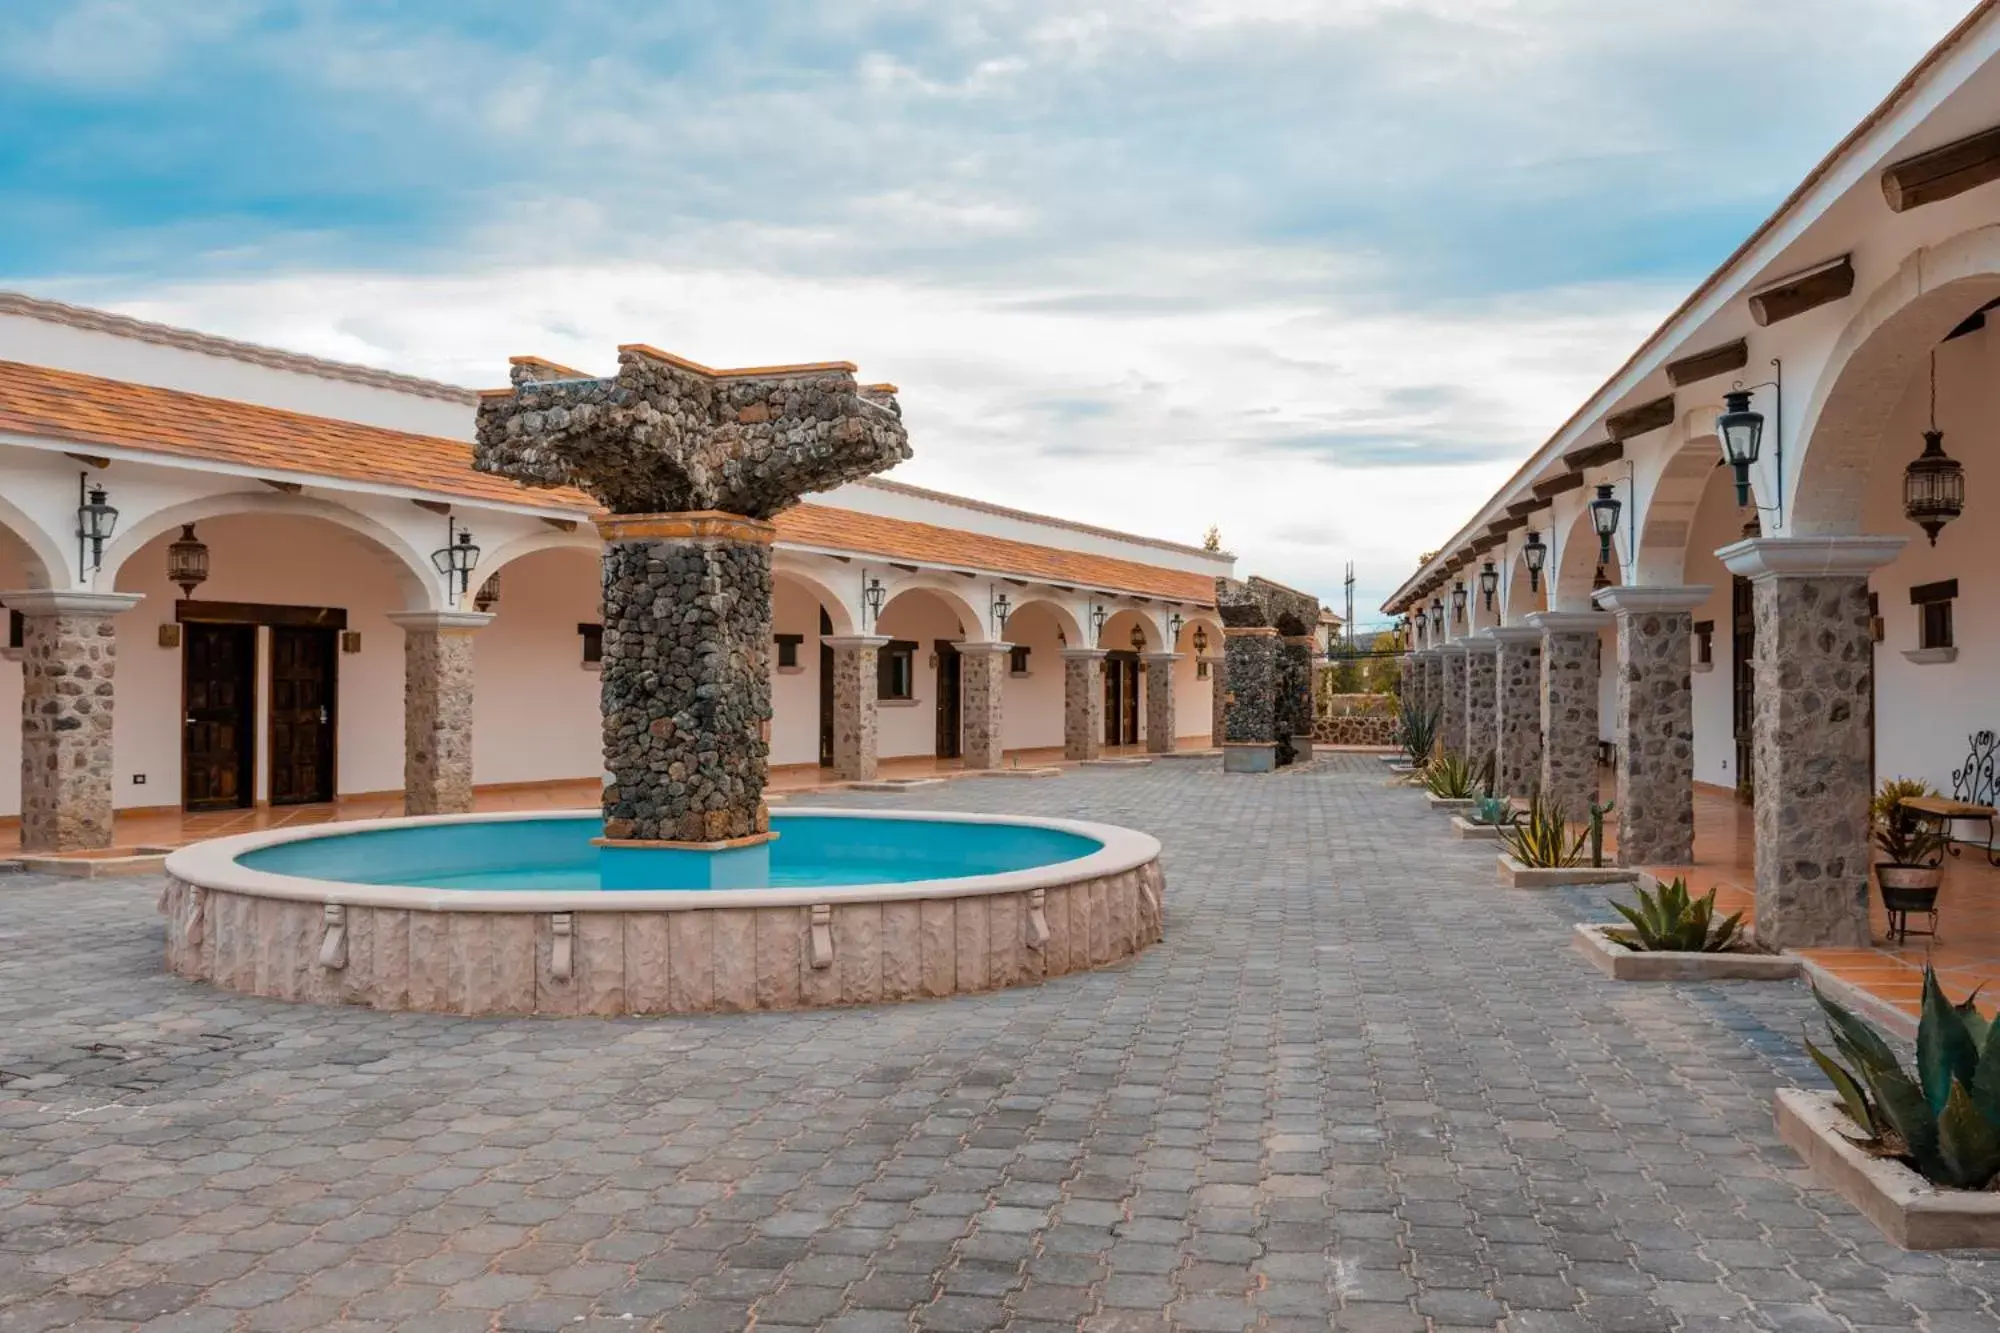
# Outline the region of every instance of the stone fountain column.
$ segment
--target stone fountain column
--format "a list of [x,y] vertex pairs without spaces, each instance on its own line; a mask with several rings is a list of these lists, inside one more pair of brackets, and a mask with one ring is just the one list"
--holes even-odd
[[1751,579],[1756,633],[1754,747],[1757,941],[1777,948],[1866,947],[1870,941],[1868,898],[1874,653],[1867,588],[1869,573],[1893,560],[1906,541],[1900,537],[1753,538],[1723,548],[1717,553],[1731,573]]
[[1277,629],[1267,626],[1230,626],[1225,628],[1224,687],[1227,701],[1222,738],[1225,772],[1271,772],[1276,766],[1277,736]]
[[1279,731],[1288,732],[1295,762],[1311,759],[1313,750],[1312,737],[1315,711],[1313,662],[1317,645],[1314,635],[1282,635],[1279,648],[1280,700],[1278,707],[1280,715]]
[[1004,694],[1013,644],[995,641],[959,643],[960,658],[963,764],[968,769],[995,769],[1004,763]]
[[1180,655],[1172,652],[1149,652],[1142,656],[1145,676],[1146,744],[1149,753],[1172,753],[1177,745],[1173,669]]
[[1616,733],[1618,859],[1623,866],[1675,866],[1692,864],[1694,854],[1693,761],[1694,728],[1691,674],[1692,610],[1708,598],[1711,587],[1632,587],[1607,588],[1594,594],[1593,603],[1617,616],[1618,662]]
[[822,642],[833,651],[833,775],[842,781],[872,781],[878,776],[878,652],[890,641],[886,636],[859,636],[823,637]]
[[113,846],[113,730],[116,653],[115,616],[143,600],[139,595],[22,590],[0,594],[0,600],[23,616],[21,728],[21,845],[23,852],[60,852],[103,849]]
[[475,685],[473,633],[494,619],[490,613],[449,611],[392,612],[388,618],[404,630],[404,809],[407,816],[469,813],[473,807],[473,701]]
[[1064,759],[1074,761],[1094,760],[1101,756],[1104,726],[1102,665],[1106,650],[1067,648],[1060,651],[1064,666]]

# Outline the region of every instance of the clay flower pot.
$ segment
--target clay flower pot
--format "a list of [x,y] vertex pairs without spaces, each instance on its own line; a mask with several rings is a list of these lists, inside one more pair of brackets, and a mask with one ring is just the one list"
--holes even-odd
[[1891,863],[1877,863],[1876,870],[1879,887],[1885,909],[1894,912],[1933,912],[1944,873],[1942,866],[1910,866]]

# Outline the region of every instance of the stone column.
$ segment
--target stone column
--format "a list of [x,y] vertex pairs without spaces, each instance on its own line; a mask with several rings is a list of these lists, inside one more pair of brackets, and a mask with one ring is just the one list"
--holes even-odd
[[1269,773],[1276,767],[1278,637],[1275,628],[1265,626],[1225,627],[1224,687],[1227,693],[1227,707],[1222,738],[1225,772]]
[[606,782],[603,800],[606,842],[708,844],[768,838],[768,812],[762,800],[768,769],[768,726],[771,714],[768,656],[771,639],[771,523],[716,510],[681,513],[617,515],[601,518],[604,622],[602,701]]
[[1439,651],[1440,696],[1441,716],[1438,732],[1438,749],[1464,756],[1466,752],[1466,650],[1463,641],[1455,641],[1443,646]]
[[891,640],[881,636],[828,636],[821,640],[834,654],[832,775],[842,781],[871,781],[878,775],[878,680],[877,665],[879,649]]
[[1095,760],[1101,754],[1104,728],[1102,663],[1106,655],[1105,650],[1065,648],[1061,652],[1065,668],[1064,693],[1064,758],[1073,761]]
[[1759,943],[1781,948],[1866,946],[1870,941],[1868,912],[1873,663],[1867,581],[1869,573],[1894,559],[1905,539],[1867,536],[1744,540],[1716,552],[1731,573],[1752,579],[1756,638],[1754,742],[1756,930]]
[[1594,604],[1616,616],[1618,632],[1618,687],[1615,724],[1619,863],[1628,866],[1692,864],[1694,853],[1692,672],[1691,668],[1692,610],[1708,598],[1711,587],[1632,587],[1603,588],[1593,596]]
[[103,849],[113,846],[115,616],[143,600],[139,595],[27,590],[0,593],[0,602],[23,615],[21,730],[21,845],[23,852],[58,852]]
[[961,700],[963,739],[963,764],[968,769],[995,769],[1003,765],[1003,698],[1013,645],[1005,642],[972,642],[960,644]]
[[1172,652],[1149,652],[1142,656],[1145,678],[1146,742],[1148,753],[1173,753],[1177,743],[1175,698],[1173,672],[1180,655]]
[[1541,631],[1527,626],[1507,626],[1486,631],[1496,641],[1496,750],[1498,757],[1496,783],[1500,795],[1526,797],[1540,785],[1542,758],[1541,677]]
[[1570,821],[1581,822],[1588,818],[1588,806],[1598,797],[1599,687],[1599,632],[1607,617],[1602,613],[1531,612],[1526,621],[1542,632],[1541,708],[1543,749],[1540,787],[1544,797],[1558,804]]
[[1314,679],[1314,661],[1318,641],[1311,635],[1281,637],[1279,649],[1279,732],[1288,735],[1294,761],[1311,759],[1313,751],[1312,735],[1315,717]]
[[1226,725],[1227,698],[1226,681],[1226,658],[1221,655],[1204,656],[1201,660],[1208,665],[1208,682],[1211,694],[1211,719],[1210,748],[1222,747]]
[[406,815],[459,814],[473,809],[473,756],[474,632],[494,618],[485,612],[392,612],[388,618],[403,629],[405,674],[404,717],[405,744],[404,803]]
[[1496,747],[1496,642],[1488,637],[1476,636],[1466,640],[1465,667],[1466,676],[1465,705],[1466,756],[1476,776],[1490,759],[1495,762],[1495,783],[1498,787]]

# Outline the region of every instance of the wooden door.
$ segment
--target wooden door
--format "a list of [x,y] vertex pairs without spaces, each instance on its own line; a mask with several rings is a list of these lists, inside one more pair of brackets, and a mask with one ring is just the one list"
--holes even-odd
[[275,806],[332,800],[335,793],[335,766],[337,643],[335,630],[275,625],[271,631],[269,707],[270,802]]
[[1732,590],[1733,635],[1732,640],[1732,707],[1737,799],[1745,804],[1754,803],[1755,643],[1754,601],[1751,580],[1738,576],[1733,579]]
[[182,790],[184,807],[191,811],[248,807],[253,800],[256,630],[252,625],[190,623],[183,627],[183,683],[184,717]]
[[935,753],[938,758],[959,758],[962,754],[961,655],[953,642],[938,639],[935,644],[937,729]]
[[1104,742],[1110,746],[1136,744],[1138,739],[1139,693],[1139,663],[1135,653],[1113,652],[1107,655],[1104,664]]

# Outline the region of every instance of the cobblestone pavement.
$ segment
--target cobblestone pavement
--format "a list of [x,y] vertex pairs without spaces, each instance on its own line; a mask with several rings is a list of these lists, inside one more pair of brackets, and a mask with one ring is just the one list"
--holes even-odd
[[1314,772],[1223,778],[1212,761],[1084,771],[1042,782],[974,781],[841,803],[1078,814],[1153,830],[1168,846],[1168,941],[1127,967],[1002,995],[870,1010],[657,1021],[486,1021],[307,1008],[231,997],[163,976],[153,882],[0,882],[0,1330],[187,1329],[1051,1330],[1426,1329],[1995,1329],[2000,1267],[1967,1256],[1903,1255],[1805,1175],[1771,1130],[1772,1088],[1811,1077],[1793,1051],[1810,1000],[1794,985],[1614,986],[1567,950],[1567,925],[1592,899],[1497,888],[1490,847],[1455,842],[1413,792],[1390,790],[1372,758],[1331,757]]

